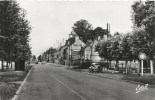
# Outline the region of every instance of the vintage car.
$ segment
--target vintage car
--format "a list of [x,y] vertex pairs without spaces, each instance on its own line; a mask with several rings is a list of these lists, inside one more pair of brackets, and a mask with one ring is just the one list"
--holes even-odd
[[102,68],[99,63],[92,63],[90,67],[89,68],[89,73],[97,72],[99,72],[97,73],[102,72]]

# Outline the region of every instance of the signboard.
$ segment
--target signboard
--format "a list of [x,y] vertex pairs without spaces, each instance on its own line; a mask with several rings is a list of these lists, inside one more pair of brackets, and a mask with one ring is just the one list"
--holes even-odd
[[139,56],[140,61],[141,60],[145,60],[146,58],[146,54],[144,53],[140,53]]
[[143,60],[147,59],[146,58],[146,54],[145,53],[141,53],[139,54],[139,58],[141,61],[141,76],[143,76]]
[[80,51],[82,46],[85,44],[80,40],[78,40],[73,44],[72,45],[71,49],[74,51]]
[[72,48],[74,51],[74,49],[78,50],[81,49],[82,45],[83,44],[78,43],[74,43],[76,44],[73,44]]
[[72,56],[73,60],[75,60],[80,59],[80,55],[76,55]]

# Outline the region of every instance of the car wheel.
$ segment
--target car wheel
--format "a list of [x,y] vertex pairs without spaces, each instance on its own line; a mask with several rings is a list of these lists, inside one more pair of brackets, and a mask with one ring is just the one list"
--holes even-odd
[[91,73],[91,70],[89,68],[89,73]]

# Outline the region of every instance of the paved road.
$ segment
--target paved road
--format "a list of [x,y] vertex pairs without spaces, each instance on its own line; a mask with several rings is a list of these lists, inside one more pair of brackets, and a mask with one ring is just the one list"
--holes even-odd
[[107,79],[95,76],[72,71],[71,70],[67,70],[63,67],[51,66],[53,65],[47,64],[39,64],[35,66],[34,66],[19,96],[18,100],[155,100],[155,88],[150,88],[146,91],[141,92],[137,94],[135,90],[137,86],[138,85],[126,82]]

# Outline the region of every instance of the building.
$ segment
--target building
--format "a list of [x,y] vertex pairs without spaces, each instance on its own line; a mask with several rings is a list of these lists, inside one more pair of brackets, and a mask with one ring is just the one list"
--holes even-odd
[[91,56],[92,50],[91,51],[92,47],[92,41],[88,41],[81,50],[80,53],[81,59],[81,63],[82,63],[86,61],[90,61],[91,60]]
[[80,52],[81,58],[81,63],[86,61],[99,62],[101,61],[101,58],[100,58],[98,53],[95,49],[95,48],[99,41],[106,40],[107,40],[107,35],[104,35],[103,38],[98,37],[98,38],[93,41],[91,40],[88,41],[81,50]]
[[68,64],[71,65],[76,65],[80,63],[80,57],[81,59],[80,54],[81,49],[85,44],[78,38],[80,37],[76,35],[75,34],[73,38],[76,40],[74,42],[70,42],[68,46],[67,53],[68,51],[68,62],[69,60]]

